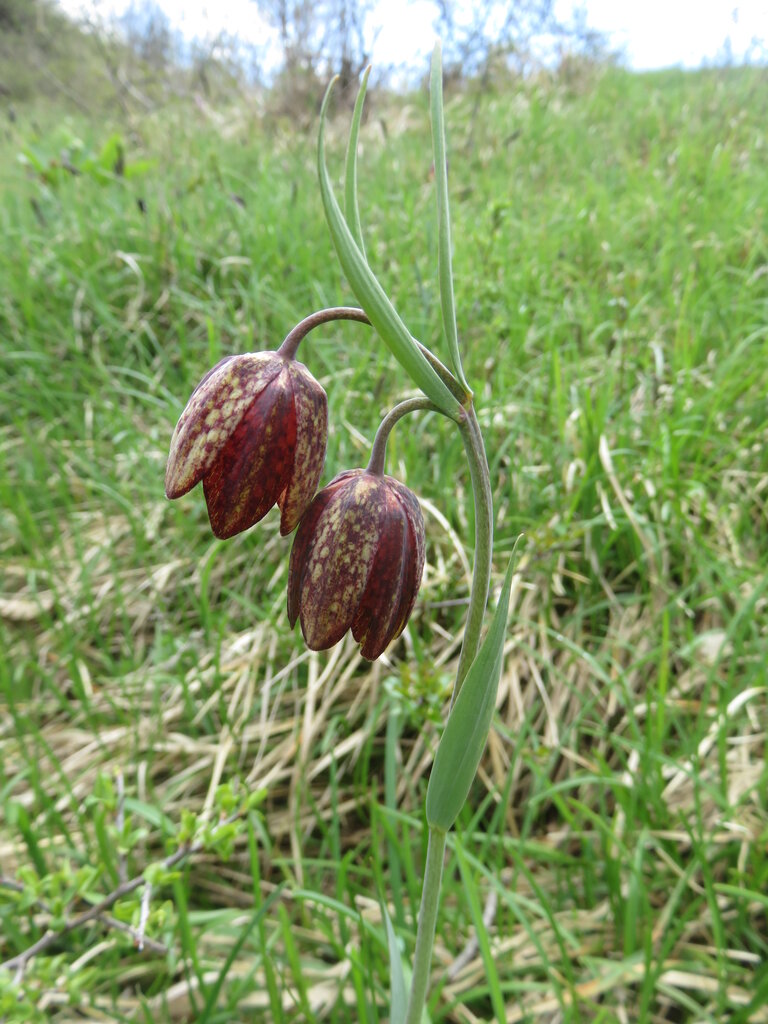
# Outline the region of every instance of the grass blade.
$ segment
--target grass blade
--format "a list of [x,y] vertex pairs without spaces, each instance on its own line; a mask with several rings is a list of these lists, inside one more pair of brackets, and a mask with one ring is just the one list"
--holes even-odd
[[382,901],[382,911],[386,926],[389,956],[390,972],[390,1024],[401,1024],[405,1021],[407,1009],[407,991],[402,961],[397,942],[397,938],[386,906]]
[[215,1007],[226,977],[236,958],[252,931],[261,921],[271,906],[280,896],[285,886],[284,884],[277,887],[252,915],[241,931],[222,966],[215,981],[208,991],[205,1004],[198,1019],[197,1024],[207,1024],[211,1014]]
[[503,995],[495,962],[491,949],[488,933],[476,885],[460,842],[457,837],[454,843],[454,847],[459,865],[464,891],[473,921],[474,929],[485,970],[490,997],[495,1017],[500,1024],[504,1024],[506,1017]]
[[309,996],[299,953],[294,936],[292,923],[284,904],[279,904],[279,915],[284,946],[287,963],[295,985],[299,1007],[307,1020],[311,1020],[313,1016],[309,1001]]

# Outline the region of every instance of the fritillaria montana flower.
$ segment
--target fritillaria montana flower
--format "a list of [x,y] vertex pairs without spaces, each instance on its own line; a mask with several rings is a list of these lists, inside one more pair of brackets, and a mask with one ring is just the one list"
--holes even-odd
[[336,644],[350,628],[366,659],[375,660],[404,628],[411,613],[421,581],[425,551],[423,518],[415,494],[389,476],[362,469],[342,473],[316,496],[301,521],[291,552],[288,587],[288,616],[292,627],[299,618],[306,643],[312,650],[324,650]]
[[243,531],[260,521],[276,503],[281,509],[281,534],[292,533],[315,493],[324,464],[327,434],[327,399],[324,391],[302,364],[272,351],[226,357],[202,378],[181,415],[172,438],[165,480],[166,495],[171,499],[181,497],[202,480],[212,531],[222,540]]

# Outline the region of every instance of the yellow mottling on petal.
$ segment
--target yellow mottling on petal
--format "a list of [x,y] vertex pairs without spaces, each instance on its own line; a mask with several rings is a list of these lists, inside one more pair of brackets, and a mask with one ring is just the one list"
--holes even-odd
[[236,412],[238,412],[240,408],[240,403],[230,399],[221,404],[221,414],[224,419],[228,419],[234,416]]

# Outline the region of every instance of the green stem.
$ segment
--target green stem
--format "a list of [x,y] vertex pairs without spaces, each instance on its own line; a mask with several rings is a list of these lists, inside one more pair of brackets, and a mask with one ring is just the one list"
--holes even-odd
[[490,475],[483,439],[474,407],[471,403],[459,425],[470,469],[475,511],[475,546],[473,575],[467,620],[452,701],[453,704],[479,648],[483,619],[486,607],[490,583],[493,540],[493,502]]
[[[474,566],[468,615],[451,706],[455,700],[479,648],[482,623],[489,591],[493,537],[493,509],[490,476],[483,439],[474,407],[471,402],[458,423],[469,464],[475,511],[475,545]],[[431,827],[424,876],[421,904],[419,913],[411,989],[405,1024],[420,1024],[428,988],[447,833]]]
[[457,399],[462,404],[468,404],[472,398],[472,394],[460,385],[449,369],[425,346],[415,338],[414,342],[443,382]]
[[447,836],[445,832],[437,829],[430,829],[420,909],[419,913],[416,945],[414,955],[412,979],[406,1016],[404,1024],[420,1024],[428,988],[431,962],[438,909],[444,857]]

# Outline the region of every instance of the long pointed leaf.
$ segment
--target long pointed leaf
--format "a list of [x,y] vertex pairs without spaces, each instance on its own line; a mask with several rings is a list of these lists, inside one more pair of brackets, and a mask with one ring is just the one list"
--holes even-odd
[[462,366],[458,340],[453,284],[451,234],[447,177],[447,164],[443,101],[441,45],[438,39],[433,52],[430,80],[430,104],[436,193],[438,216],[438,270],[443,324],[453,369],[460,383],[471,394]]
[[335,197],[326,165],[324,136],[326,115],[334,80],[328,86],[321,110],[318,140],[318,167],[321,195],[326,217],[339,260],[352,289],[374,328],[417,385],[443,412],[455,419],[461,415],[462,407],[437,375],[419,349],[370,268],[352,235]]
[[368,80],[371,70],[370,64],[364,71],[353,113],[347,150],[345,170],[345,215],[352,235],[364,258],[366,258],[359,209],[357,190],[357,156],[359,132]]
[[494,709],[503,659],[503,651],[510,592],[515,561],[514,555],[509,564],[495,613],[486,637],[470,668],[452,710],[440,741],[428,784],[426,803],[427,822],[432,827],[447,831],[452,827],[467,797],[486,744]]

